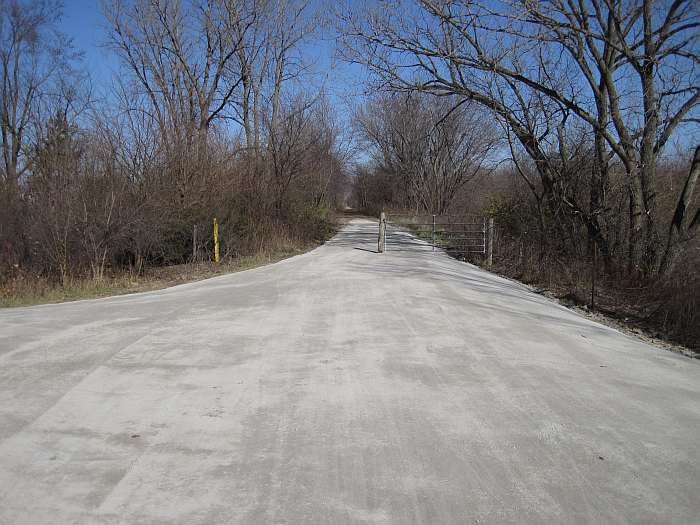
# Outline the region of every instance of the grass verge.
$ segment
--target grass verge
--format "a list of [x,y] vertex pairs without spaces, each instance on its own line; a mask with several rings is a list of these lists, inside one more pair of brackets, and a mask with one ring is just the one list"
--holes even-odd
[[264,254],[237,257],[218,264],[208,262],[149,268],[138,274],[126,271],[110,275],[99,281],[92,279],[72,279],[65,286],[38,276],[20,275],[0,286],[0,308],[16,307],[66,302],[84,299],[97,298],[156,290],[212,277],[246,270],[277,262],[290,257],[304,253],[318,246],[318,244],[310,244],[300,248],[286,248]]
[[498,261],[490,269],[481,261],[473,261],[485,269],[510,279],[516,280],[530,287],[534,292],[545,296],[592,319],[644,340],[648,343],[700,359],[700,328],[698,324],[700,300],[700,281],[695,277],[688,277],[682,282],[677,279],[663,282],[648,283],[644,286],[631,282],[602,275],[596,277],[595,306],[591,309],[591,289],[590,268],[583,262],[569,261],[567,265],[546,264],[505,259]]

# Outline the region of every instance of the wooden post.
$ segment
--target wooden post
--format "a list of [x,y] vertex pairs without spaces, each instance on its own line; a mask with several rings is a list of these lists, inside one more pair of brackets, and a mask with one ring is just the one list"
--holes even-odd
[[214,251],[214,260],[217,265],[220,261],[219,242],[219,230],[218,223],[216,218],[213,219],[214,237],[214,244],[215,242]]
[[591,272],[591,302],[590,300],[591,308],[592,312],[595,308],[595,290],[596,284],[597,262],[597,244],[594,240],[593,247],[593,258]]
[[383,222],[383,235],[382,240],[383,250],[385,253],[386,249],[387,227],[387,217],[385,214]]
[[193,225],[193,234],[192,255],[192,259],[193,263],[195,263],[197,259],[197,224]]
[[379,226],[378,249],[378,253],[383,253],[385,249],[386,222],[386,217],[384,212],[380,212]]
[[433,253],[435,251],[436,231],[436,217],[433,213],[432,218],[432,249]]
[[494,219],[489,217],[489,221],[488,250],[488,267],[490,268],[493,263],[493,255],[494,233]]

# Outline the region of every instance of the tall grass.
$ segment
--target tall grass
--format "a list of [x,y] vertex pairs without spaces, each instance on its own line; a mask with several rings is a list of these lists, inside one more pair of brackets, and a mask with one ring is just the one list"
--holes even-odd
[[536,244],[515,238],[500,238],[497,243],[493,270],[497,272],[550,292],[565,303],[591,308],[643,330],[651,335],[684,345],[700,353],[700,276],[688,265],[680,266],[669,278],[662,280],[640,281],[626,274],[618,268],[605,269],[600,259],[595,267],[595,291],[592,297],[594,270],[593,261],[590,256],[572,256],[540,248]]

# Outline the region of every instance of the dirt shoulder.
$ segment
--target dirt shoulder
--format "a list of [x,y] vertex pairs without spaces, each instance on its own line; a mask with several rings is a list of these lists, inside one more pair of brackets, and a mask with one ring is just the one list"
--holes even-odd
[[[612,307],[610,302],[605,303],[600,307],[593,310],[574,293],[569,288],[554,286],[550,287],[544,286],[540,283],[528,283],[500,271],[496,268],[492,269],[482,266],[483,269],[497,274],[502,277],[524,285],[535,293],[542,295],[594,321],[608,326],[653,346],[678,353],[693,358],[700,359],[700,351],[675,342],[666,337],[661,330],[650,325],[639,314],[638,310],[624,303],[618,303]],[[600,294],[610,293],[609,290],[601,290]]]
[[307,252],[321,243],[314,243],[301,248],[280,250],[271,254],[238,257],[218,264],[211,262],[203,262],[148,268],[139,274],[128,272],[110,275],[99,281],[88,279],[76,279],[64,286],[58,285],[35,276],[20,275],[0,288],[0,307],[5,308],[64,302],[86,299],[97,298],[163,289],[177,285],[201,280],[216,276],[242,271],[277,262]]

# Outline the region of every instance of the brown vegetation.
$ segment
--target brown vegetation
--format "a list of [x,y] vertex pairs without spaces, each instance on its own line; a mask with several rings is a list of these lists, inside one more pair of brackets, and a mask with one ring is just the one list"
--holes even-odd
[[[644,331],[652,336],[677,342],[700,352],[700,274],[696,269],[700,261],[700,244],[697,239],[692,242],[672,273],[665,277],[640,279],[638,275],[628,273],[623,265],[608,264],[600,254],[589,250],[589,240],[585,230],[578,224],[551,217],[546,218],[544,232],[537,218],[536,205],[523,184],[511,174],[500,172],[473,190],[468,197],[471,207],[495,218],[494,271],[522,281],[557,298],[565,303],[601,313]],[[686,178],[688,171],[679,165],[663,165],[659,170],[668,184],[669,191],[660,191],[659,200],[662,214],[671,214],[675,205],[672,199],[673,189]],[[606,233],[612,238],[620,240],[625,238],[626,222],[620,221],[616,226],[619,230]],[[619,241],[611,245],[614,254],[623,247]]]
[[[579,2],[504,0],[419,2],[351,5],[336,18],[344,59],[367,67],[373,94],[357,103],[353,124],[370,158],[354,167],[352,198],[357,209],[371,214],[390,207],[431,214],[478,213],[494,217],[498,226],[495,260],[500,271],[554,290],[576,302],[589,302],[593,280],[597,287],[597,306],[662,330],[692,346],[698,343],[699,196],[700,154],[698,139],[700,11],[693,0],[587,0]],[[213,217],[221,224],[221,253],[226,260],[264,253],[276,253],[324,239],[330,231],[329,211],[345,203],[349,156],[337,109],[321,90],[310,88],[306,48],[326,25],[309,0],[247,1],[233,0],[113,0],[104,3],[106,42],[123,65],[109,93],[99,102],[91,92],[70,39],[56,31],[61,9],[52,0],[12,0],[0,3],[0,138],[0,278],[5,290],[36,286],[69,288],[79,282],[101,283],[174,265],[211,260]]]
[[59,285],[67,289],[86,279],[99,283],[145,273],[147,268],[210,261],[213,246],[212,221],[215,216],[221,225],[221,252],[224,260],[293,250],[325,239],[332,227],[330,212],[344,197],[344,157],[338,123],[321,93],[300,89],[295,80],[303,74],[304,64],[297,59],[298,46],[313,35],[318,22],[307,1],[249,3],[225,0],[207,2],[118,0],[104,4],[111,48],[124,64],[108,102],[96,102],[90,93],[80,90],[79,57],[55,28],[61,12],[52,2],[14,0],[0,4],[0,51],[3,92],[0,120],[3,154],[0,176],[0,279],[6,292],[35,279],[39,288]]
[[[346,10],[339,18],[347,59],[365,64],[373,75],[374,86],[397,97],[434,95],[446,109],[479,106],[485,115],[477,123],[491,122],[502,128],[501,157],[503,161],[496,184],[483,173],[453,196],[446,208],[453,213],[485,213],[496,218],[500,235],[496,256],[502,271],[525,280],[562,290],[561,294],[586,302],[594,276],[590,261],[597,260],[595,276],[599,287],[600,307],[620,311],[658,327],[690,345],[699,344],[698,280],[700,213],[696,189],[700,170],[700,149],[696,149],[700,90],[697,73],[700,14],[697,2],[637,0],[630,2],[594,0],[579,2],[505,0],[464,2],[420,0],[412,10],[400,3]],[[357,171],[354,200],[371,211],[387,206],[440,214],[446,209],[431,202],[427,206],[401,191],[405,179],[422,180],[417,168],[383,162],[385,145],[403,144],[403,135],[396,126],[383,128],[391,138],[372,142],[377,153],[369,166]],[[403,155],[403,159],[421,158],[430,148],[419,144],[420,154]],[[480,124],[487,135],[491,126]],[[454,144],[446,148],[456,154]]]

